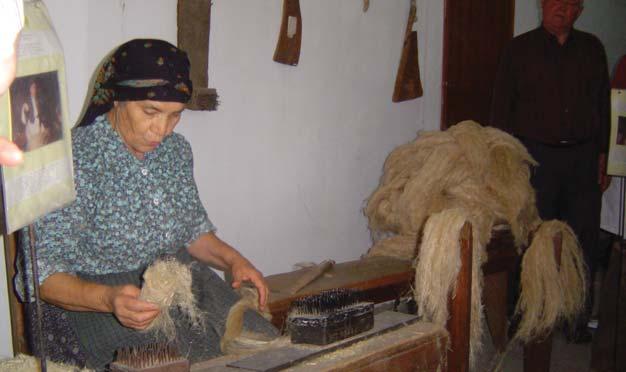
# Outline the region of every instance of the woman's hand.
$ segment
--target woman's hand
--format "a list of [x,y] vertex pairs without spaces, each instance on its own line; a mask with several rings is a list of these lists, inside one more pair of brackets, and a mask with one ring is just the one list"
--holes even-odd
[[251,281],[257,289],[259,294],[259,306],[260,310],[265,310],[266,305],[269,294],[268,286],[264,280],[262,275],[250,262],[231,246],[224,242],[211,232],[203,235],[189,245],[188,250],[191,255],[197,259],[225,271],[230,269],[233,279],[232,288],[239,288],[244,281]]
[[243,282],[248,281],[252,282],[258,291],[259,297],[259,306],[260,310],[265,310],[266,305],[269,293],[268,287],[261,273],[246,259],[240,256],[231,266],[231,271],[233,279],[232,286],[234,288],[239,288]]
[[42,300],[71,311],[88,311],[113,313],[122,325],[133,329],[142,330],[149,326],[159,313],[158,305],[139,299],[140,289],[132,285],[110,286],[83,280],[71,274],[60,272],[50,275],[40,286],[40,292]]
[[123,286],[110,287],[109,302],[111,310],[121,324],[127,327],[138,330],[146,329],[157,316],[159,313],[159,307],[155,304],[138,299],[141,291],[138,287],[131,285],[121,285]]

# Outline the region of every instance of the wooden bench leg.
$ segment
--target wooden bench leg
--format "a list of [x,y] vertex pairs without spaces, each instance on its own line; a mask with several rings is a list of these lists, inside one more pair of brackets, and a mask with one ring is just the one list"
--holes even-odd
[[503,352],[507,341],[507,302],[508,280],[508,272],[504,271],[485,276],[484,281],[483,300],[487,323],[495,349],[499,352]]
[[549,372],[550,368],[552,345],[552,332],[545,339],[537,342],[530,342],[524,346],[524,356],[523,360],[524,366],[524,372]]
[[469,353],[471,309],[472,265],[472,235],[471,224],[466,223],[461,230],[460,239],[460,244],[461,266],[457,279],[455,293],[455,297],[449,300],[450,317],[446,327],[450,334],[450,347],[447,353],[448,367],[448,371],[453,372],[465,372],[469,371]]

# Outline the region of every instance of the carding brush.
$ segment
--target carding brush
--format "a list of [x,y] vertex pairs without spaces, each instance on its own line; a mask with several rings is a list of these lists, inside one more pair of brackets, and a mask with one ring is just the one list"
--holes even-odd
[[190,368],[189,361],[180,356],[176,347],[166,343],[154,343],[145,345],[122,348],[117,350],[117,355],[116,359],[110,366],[110,372],[189,372]]
[[320,345],[324,345],[356,335],[372,328],[374,323],[373,303],[360,301],[360,292],[349,289],[331,289],[315,295],[303,297],[294,301],[291,306],[287,319],[287,328],[291,338],[291,342],[296,344],[301,343]]

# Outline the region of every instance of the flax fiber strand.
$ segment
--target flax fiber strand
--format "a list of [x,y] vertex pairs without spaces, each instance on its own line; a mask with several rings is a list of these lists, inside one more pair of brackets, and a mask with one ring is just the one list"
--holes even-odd
[[[535,205],[535,194],[530,182],[530,167],[538,165],[520,142],[505,132],[470,121],[464,121],[445,131],[422,131],[416,139],[393,150],[386,159],[378,188],[371,194],[364,209],[374,243],[367,254],[371,256],[391,256],[416,260],[416,286],[414,295],[425,317],[444,325],[448,316],[447,301],[458,273],[459,230],[465,221],[471,222],[473,230],[473,246],[471,352],[472,361],[480,348],[480,337],[483,327],[481,300],[482,278],[482,264],[486,259],[486,248],[494,226],[504,223],[510,226],[518,252],[528,245],[530,234],[541,226],[523,260],[522,291],[518,308],[523,317],[519,338],[525,342],[553,327],[558,320],[572,318],[582,307],[584,299],[584,265],[581,260],[581,253],[571,229],[562,223],[550,222],[542,224]],[[563,231],[563,255],[560,272],[556,267],[556,262],[542,259],[550,251],[553,257],[552,234]],[[552,305],[552,294],[559,291],[558,304]]]
[[161,310],[158,316],[148,327],[145,331],[153,331],[162,336],[168,341],[173,341],[176,337],[176,327],[174,321],[170,315],[169,309],[174,306],[179,307],[189,318],[193,326],[199,326],[204,324],[203,320],[202,313],[197,307],[195,298],[192,292],[192,275],[189,267],[177,261],[173,258],[168,258],[155,261],[151,266],[146,269],[143,275],[144,282],[139,299],[157,304]]
[[[562,320],[573,321],[575,317],[583,308],[586,292],[586,270],[580,247],[575,235],[569,226],[562,222],[554,220],[544,222],[537,231],[531,245],[525,254],[522,261],[521,282],[521,292],[516,311],[522,316],[517,333],[515,337],[523,342],[546,336],[552,329],[555,323]],[[556,260],[553,247],[553,238],[559,232],[562,236],[561,264],[559,269]]]
[[242,298],[232,306],[229,311],[227,316],[224,334],[220,341],[220,348],[223,353],[228,354],[240,354],[267,347],[272,340],[262,335],[250,332],[244,330],[244,315],[247,310],[250,310],[258,312],[267,319],[272,319],[269,313],[260,311],[258,305],[258,292],[255,288],[243,286],[238,291]]

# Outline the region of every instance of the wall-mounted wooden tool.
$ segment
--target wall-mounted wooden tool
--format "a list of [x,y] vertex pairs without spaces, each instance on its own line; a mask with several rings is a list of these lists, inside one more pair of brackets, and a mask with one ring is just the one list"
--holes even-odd
[[298,291],[318,278],[331,268],[334,266],[335,262],[332,260],[327,260],[322,262],[318,265],[312,267],[306,270],[298,279],[294,281],[292,285],[285,289],[285,292],[292,295],[298,292]]
[[178,35],[178,47],[187,52],[191,65],[190,77],[193,83],[193,94],[186,107],[192,110],[207,110],[211,111],[216,110],[218,103],[218,96],[216,90],[208,87],[208,70],[209,40],[210,28],[211,0],[178,0],[177,11]]
[[285,64],[294,66],[298,64],[300,55],[302,32],[302,21],[299,0],[283,0],[283,6],[280,32],[273,59],[274,61]]
[[422,96],[423,92],[419,72],[418,56],[417,37],[417,32],[413,30],[416,19],[416,5],[415,0],[411,0],[411,4],[407,27],[406,28],[403,48],[401,57],[397,72],[395,85],[392,100],[394,102],[399,102],[413,99]]

